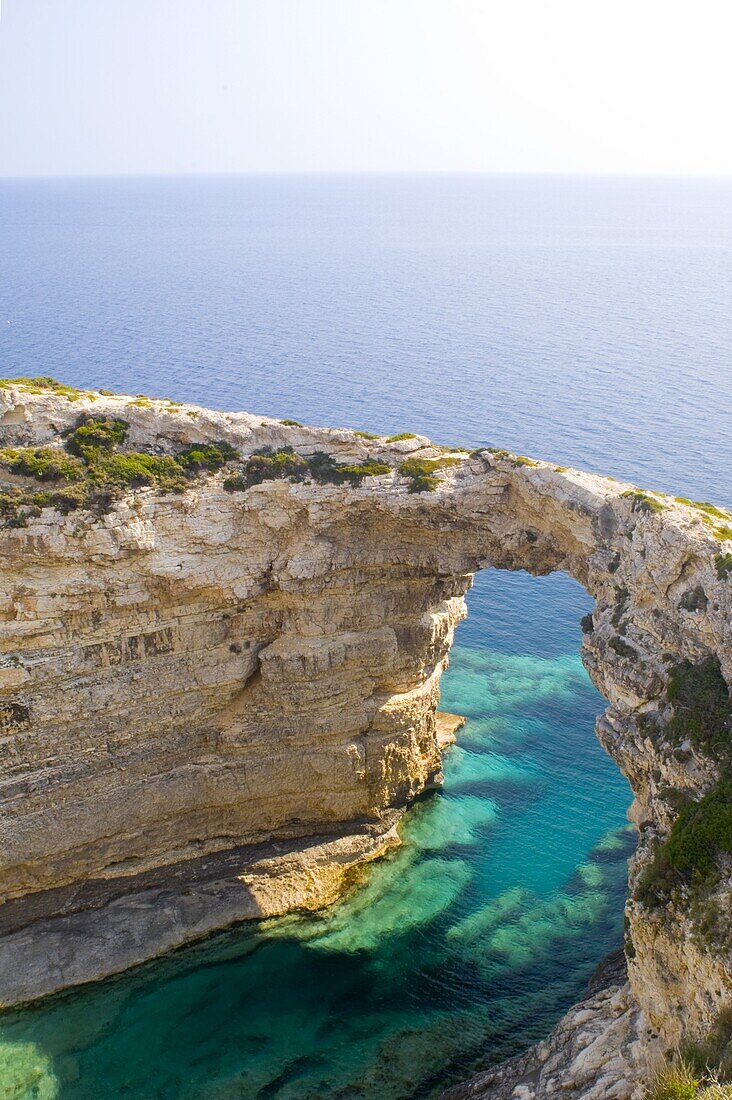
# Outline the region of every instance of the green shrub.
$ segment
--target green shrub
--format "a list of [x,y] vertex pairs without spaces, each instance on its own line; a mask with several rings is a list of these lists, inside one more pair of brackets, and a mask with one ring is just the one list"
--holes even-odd
[[84,467],[78,458],[72,457],[59,448],[51,447],[31,448],[4,449],[0,451],[0,464],[12,473],[30,477],[42,482],[63,480],[74,481],[82,479],[84,475]]
[[340,484],[345,479],[339,476],[339,465],[333,457],[325,452],[319,451],[303,461],[308,469],[304,472],[310,474],[316,481],[322,484]]
[[684,1060],[677,1056],[671,1063],[663,1066],[657,1071],[653,1084],[646,1094],[646,1100],[694,1100],[698,1097],[701,1080]]
[[392,435],[386,438],[385,443],[393,443],[405,440],[414,439],[418,437],[413,433],[407,432],[403,432],[398,434]]
[[167,456],[157,456],[143,452],[100,454],[89,469],[90,480],[97,485],[110,485],[122,488],[135,488],[147,486],[155,486],[168,491],[182,491],[185,487],[186,481],[184,472],[174,458]]
[[664,506],[661,502],[641,491],[637,490],[627,490],[620,494],[622,498],[628,498],[631,502],[631,510],[635,513],[651,514],[660,512],[664,510]]
[[706,610],[708,604],[708,600],[702,585],[698,585],[684,593],[679,601],[679,608],[688,611],[693,612],[701,610]]
[[262,483],[267,480],[280,479],[286,478],[297,481],[304,480],[308,472],[307,461],[289,446],[273,452],[269,451],[255,452],[246,462],[241,475],[245,479],[247,487]]
[[205,471],[214,472],[222,468],[226,463],[239,458],[239,453],[227,441],[219,441],[209,444],[193,444],[176,455],[174,460],[188,473],[199,473]]
[[686,1063],[701,1077],[712,1071],[723,1083],[732,1080],[732,1006],[728,1006],[720,1011],[710,1032],[705,1040],[685,1043],[680,1052]]
[[368,458],[364,463],[353,465],[339,465],[336,467],[338,476],[343,480],[356,484],[360,484],[365,477],[379,476],[391,472],[391,467],[387,463]]
[[696,908],[718,881],[717,861],[721,855],[728,855],[732,850],[732,779],[724,778],[701,799],[683,806],[668,838],[658,844],[651,861],[640,874],[636,889],[636,898],[649,909],[664,906],[682,883],[692,888],[692,900]]
[[645,1094],[645,1100],[732,1100],[732,1085],[728,1084],[732,1076],[732,1009],[726,1008],[720,1012],[714,1025],[706,1039],[696,1042],[687,1042],[656,1070],[652,1084]]
[[27,392],[38,394],[48,390],[66,397],[71,400],[75,400],[82,395],[83,391],[65,384],[49,376],[22,376],[12,379],[0,379],[0,387],[6,387],[10,385],[17,385]]
[[[118,450],[127,438],[129,426],[125,420],[108,416],[84,416],[73,429],[65,432],[65,450],[56,447],[7,449],[0,452],[0,465],[14,473],[25,475],[42,482],[66,482],[52,493],[4,493],[0,519],[6,525],[25,526],[29,517],[43,507],[53,507],[65,513],[81,507],[101,513],[106,512],[125,490],[148,486],[167,492],[182,492],[191,478],[198,474],[215,471],[240,455],[231,445],[223,441],[190,445],[174,457],[141,452]],[[296,455],[291,461],[302,466],[305,461]],[[270,458],[267,462],[277,464],[278,458]],[[250,477],[257,477],[255,469],[250,472]]]
[[635,887],[635,898],[645,907],[652,910],[666,905],[670,897],[680,884],[679,878],[669,861],[667,846],[664,842],[659,842],[656,846],[651,858],[639,875]]
[[129,428],[126,420],[110,417],[90,417],[85,418],[75,429],[66,433],[66,448],[71,454],[84,458],[88,463],[97,451],[110,451],[125,441]]
[[538,462],[535,460],[526,456],[519,455],[514,458],[514,465],[518,467],[519,466],[535,467],[538,466]]
[[687,739],[698,749],[718,759],[726,759],[730,754],[732,735],[732,703],[718,657],[712,656],[696,664],[686,661],[677,664],[670,673],[667,691],[667,698],[675,710],[668,726],[669,737],[677,744]]
[[697,502],[692,502],[695,508],[714,518],[727,521],[732,518],[729,512],[720,508],[709,502]]
[[15,487],[0,490],[0,522],[4,527],[15,528],[21,528],[27,526],[28,519],[40,516],[40,506],[34,502],[32,493],[24,489]]
[[293,419],[283,419],[279,422],[285,426],[296,427],[300,428],[304,426],[299,422]]
[[418,458],[409,458],[398,468],[401,474],[408,477],[421,477],[430,476],[438,470],[446,467],[457,466],[461,465],[461,459],[451,456],[447,456],[436,459]]
[[75,510],[87,507],[90,503],[90,495],[89,486],[82,483],[77,483],[67,487],[46,492],[41,492],[34,494],[34,503],[40,506],[53,508],[65,515]]
[[315,452],[307,461],[309,471],[314,480],[321,484],[339,484],[348,483],[359,485],[365,477],[376,476],[391,472],[391,467],[386,463],[368,457],[362,464],[338,464],[333,457],[324,452]]
[[107,512],[120,492],[114,493],[107,487],[100,488],[85,482],[78,482],[62,488],[50,490],[35,491],[20,488],[0,489],[0,525],[6,527],[26,527],[30,519],[39,517],[43,508],[52,508],[66,515],[77,509],[91,509],[102,515]]
[[308,459],[296,453],[290,446],[273,451],[256,452],[246,461],[240,471],[224,480],[224,488],[228,491],[242,491],[268,480],[286,479],[291,481],[300,482],[310,478],[321,484],[360,484],[364,478],[388,473],[392,470],[388,464],[370,458],[360,464],[338,464],[333,457],[324,452],[316,452]]
[[363,430],[358,430],[353,433],[357,438],[368,440],[376,440],[381,438],[378,434]]
[[697,802],[692,802],[683,808],[673,827],[667,842],[667,848],[670,865],[688,881],[692,878],[705,883],[717,878],[716,862],[720,855],[732,853],[732,778],[724,778]]
[[417,458],[408,458],[399,468],[399,473],[411,479],[408,491],[414,493],[434,491],[441,482],[434,474],[437,470],[448,467],[461,465],[462,459],[448,455],[437,459]]
[[223,488],[228,492],[242,492],[251,487],[244,474],[239,473],[227,476],[223,482]]
[[721,764],[721,778],[701,799],[684,803],[667,839],[657,845],[653,858],[639,878],[636,895],[642,903],[652,908],[665,903],[677,887],[684,883],[692,888],[692,904],[703,910],[702,902],[718,878],[717,865],[720,857],[732,854],[732,703],[717,657],[710,657],[699,663],[681,662],[671,670],[666,697],[673,707],[673,714],[667,728],[668,737],[677,744],[687,740],[695,747]]
[[431,492],[436,490],[440,483],[440,479],[429,475],[422,475],[412,478],[408,488],[408,492],[413,493]]

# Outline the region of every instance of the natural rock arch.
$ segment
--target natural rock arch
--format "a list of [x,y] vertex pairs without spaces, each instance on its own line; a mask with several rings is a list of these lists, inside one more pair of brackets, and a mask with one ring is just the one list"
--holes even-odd
[[[193,483],[183,495],[131,492],[104,515],[46,509],[2,533],[4,661],[2,665],[5,806],[0,828],[0,999],[8,1004],[114,971],[238,919],[334,900],[348,867],[393,843],[397,813],[440,772],[435,720],[441,675],[472,574],[485,565],[544,574],[561,568],[581,583],[596,602],[582,645],[583,662],[609,705],[597,723],[600,740],[631,782],[641,836],[631,886],[678,814],[679,794],[697,798],[717,781],[720,762],[692,744],[679,749],[663,733],[671,712],[665,689],[677,664],[717,658],[727,683],[732,683],[730,592],[725,543],[731,533],[723,513],[604,478],[500,452],[453,453],[430,492],[413,492],[413,479],[398,470],[408,456],[443,461],[445,452],[419,437],[371,440],[349,431],[307,429],[255,417],[96,395],[68,396],[7,386],[0,391],[4,444],[51,443],[84,412],[126,417],[131,445],[169,454],[194,441],[225,440],[246,456],[257,448],[290,446],[303,455],[325,450],[341,463],[377,458],[390,471],[352,485],[270,480],[241,492],[224,490],[221,473]],[[728,957],[696,936],[688,909],[654,912],[632,899],[628,908],[631,986],[653,1029],[669,1043],[707,1026],[732,992]],[[41,946],[51,935],[57,952],[52,972]]]

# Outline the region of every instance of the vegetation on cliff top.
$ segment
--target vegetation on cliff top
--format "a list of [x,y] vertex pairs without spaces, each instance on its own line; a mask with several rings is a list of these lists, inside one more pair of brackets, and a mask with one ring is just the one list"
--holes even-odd
[[86,416],[64,434],[64,446],[21,447],[0,449],[0,467],[15,475],[53,486],[53,490],[42,492],[23,485],[11,485],[0,491],[0,518],[6,527],[23,527],[45,507],[53,507],[64,513],[84,508],[103,514],[128,489],[149,486],[167,492],[182,492],[194,477],[202,473],[215,471],[240,456],[227,442],[191,445],[174,456],[158,455],[141,451],[124,451],[120,449],[127,439],[129,425],[122,419],[109,416]]
[[41,482],[51,482],[63,480],[73,482],[81,480],[85,473],[85,466],[79,459],[66,454],[62,449],[55,447],[43,447],[29,448],[8,448],[0,450],[0,465],[11,473],[21,476],[30,477]]
[[[123,449],[129,435],[129,424],[119,417],[84,415],[75,426],[63,433],[63,446],[19,447],[0,449],[0,467],[15,475],[53,486],[53,491],[41,492],[23,484],[0,487],[0,522],[5,526],[23,527],[45,507],[55,507],[65,514],[76,509],[87,508],[102,514],[128,489],[153,487],[165,492],[183,492],[195,476],[217,471],[241,458],[237,450],[225,441],[192,444],[172,456]],[[282,479],[297,482],[312,480],[320,484],[359,486],[365,478],[390,473],[393,467],[371,457],[360,463],[339,463],[330,455],[321,451],[307,457],[296,453],[291,446],[274,450],[268,448],[255,452],[224,480],[224,488],[231,492],[244,491],[265,481]],[[438,481],[420,467],[412,471],[414,482],[418,484],[418,476],[429,483]],[[455,463],[457,459],[443,458],[424,465],[424,470]]]
[[621,493],[621,497],[631,500],[631,510],[636,513],[652,514],[661,512],[665,509],[662,503],[648,494],[639,490],[627,490]]
[[674,497],[675,501],[690,507],[702,513],[701,519],[711,530],[715,537],[721,540],[732,539],[732,514],[729,510],[721,508],[708,501],[695,501],[682,497]]
[[16,378],[0,379],[0,388],[6,388],[12,385],[18,387],[25,392],[39,394],[47,390],[66,398],[70,401],[75,401],[88,392],[65,384],[49,376],[21,376]]
[[418,493],[428,491],[434,491],[440,483],[440,479],[435,476],[437,470],[447,467],[461,465],[461,458],[446,455],[437,459],[415,458],[408,459],[399,467],[399,472],[411,480],[408,489],[409,493]]
[[320,484],[345,484],[360,485],[365,478],[388,473],[392,470],[388,464],[369,458],[361,464],[340,464],[330,455],[324,452],[316,452],[307,458],[294,451],[292,447],[284,447],[276,450],[264,449],[254,453],[246,460],[238,471],[225,479],[224,488],[230,492],[245,491],[255,485],[271,480],[288,480],[294,482],[313,480]]

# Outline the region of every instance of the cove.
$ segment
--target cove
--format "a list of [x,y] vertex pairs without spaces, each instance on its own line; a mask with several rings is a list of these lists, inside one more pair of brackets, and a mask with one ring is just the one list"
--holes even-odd
[[621,942],[627,858],[635,842],[624,816],[631,797],[627,783],[596,741],[592,725],[605,702],[590,682],[579,658],[580,619],[592,603],[580,586],[562,573],[539,579],[488,569],[478,574],[442,685],[442,708],[467,715],[467,724],[444,757],[445,788],[420,799],[402,819],[403,847],[368,870],[358,890],[323,914],[244,925],[116,979],[90,986],[0,1019],[0,1095],[11,1100],[89,1100],[104,1095],[150,1100],[251,1100],[255,1098],[399,1100],[434,1096],[487,1061],[499,1061],[542,1037],[567,1007],[580,997],[597,962]]

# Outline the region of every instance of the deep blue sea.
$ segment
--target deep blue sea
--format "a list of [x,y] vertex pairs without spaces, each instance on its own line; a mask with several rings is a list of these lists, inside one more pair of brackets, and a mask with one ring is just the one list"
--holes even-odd
[[[502,177],[331,177],[0,181],[0,375],[50,374],[65,381],[339,426],[428,433],[438,442],[471,447],[485,443],[609,473],[681,495],[732,505],[732,181]],[[118,978],[0,1018],[0,1097],[4,1100],[268,1100],[414,1100],[431,1097],[478,1066],[515,1052],[545,1033],[582,991],[596,963],[621,940],[626,861],[634,840],[624,821],[630,789],[594,739],[593,722],[603,703],[578,661],[579,619],[589,606],[588,596],[570,579],[486,571],[478,575],[444,681],[443,706],[469,717],[457,745],[446,752],[444,790],[421,800],[404,816],[402,849],[370,869],[360,890],[324,914],[246,925]]]

